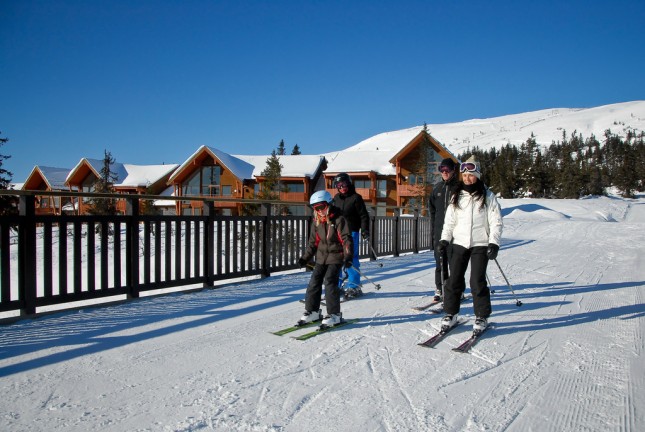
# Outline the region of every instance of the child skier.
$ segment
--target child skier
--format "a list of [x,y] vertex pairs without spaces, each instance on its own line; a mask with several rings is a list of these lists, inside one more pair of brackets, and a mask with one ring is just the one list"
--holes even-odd
[[317,191],[310,197],[310,204],[314,211],[314,217],[306,251],[297,263],[302,267],[315,256],[315,265],[306,291],[305,312],[297,325],[300,325],[320,320],[321,316],[320,304],[323,284],[325,285],[325,292],[327,313],[322,322],[322,326],[333,326],[342,322],[342,316],[340,310],[340,290],[338,283],[340,272],[342,267],[348,268],[352,266],[353,254],[353,246],[352,237],[349,225],[338,208],[331,205],[332,201],[331,193],[324,191]]

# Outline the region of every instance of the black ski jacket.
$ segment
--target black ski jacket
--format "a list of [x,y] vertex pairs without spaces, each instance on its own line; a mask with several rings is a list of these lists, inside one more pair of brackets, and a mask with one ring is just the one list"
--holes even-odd
[[352,232],[357,232],[362,229],[365,232],[369,232],[369,222],[370,220],[368,211],[361,195],[355,192],[355,187],[351,184],[347,194],[337,193],[333,199],[333,205],[341,210],[342,214],[347,220]]
[[446,210],[450,202],[451,195],[458,183],[458,174],[455,172],[453,176],[447,181],[441,181],[435,184],[432,191],[429,202],[432,232],[433,245],[435,248],[440,240],[444,222]]

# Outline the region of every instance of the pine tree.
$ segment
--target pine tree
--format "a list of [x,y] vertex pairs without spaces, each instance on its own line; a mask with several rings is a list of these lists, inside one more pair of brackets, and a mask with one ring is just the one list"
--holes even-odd
[[284,140],[281,140],[278,146],[278,149],[277,154],[280,155],[285,155],[285,145]]
[[429,164],[434,161],[434,150],[430,142],[427,124],[424,123],[423,130],[423,139],[415,150],[415,162],[411,170],[410,175],[416,177],[414,192],[414,197],[417,205],[423,216],[429,207],[429,202],[432,183],[431,184],[432,174],[431,169],[435,166]]
[[[17,214],[17,200],[14,196],[0,196],[0,215]],[[2,167],[4,161],[10,158],[12,156],[0,154],[0,189],[5,190],[9,189],[13,174],[9,171]],[[10,140],[7,138],[0,137],[0,147],[1,147]]]
[[298,144],[295,144],[292,150],[291,155],[301,155],[301,152],[299,147]]
[[[276,201],[280,199],[280,192],[285,191],[285,189],[281,183],[281,174],[283,166],[281,165],[277,154],[275,150],[273,150],[271,155],[266,162],[267,164],[265,169],[260,173],[264,178],[259,195],[259,198],[263,200],[269,200]],[[274,206],[273,210],[274,214],[282,214],[286,208],[285,206]]]
[[[112,170],[115,160],[110,153],[105,149],[102,167],[99,173],[99,177],[94,184],[94,191],[97,193],[108,193],[112,192],[112,187],[117,179],[117,174]],[[113,215],[117,213],[116,208],[116,200],[113,198],[97,198],[90,201],[90,211],[92,214],[103,215]]]

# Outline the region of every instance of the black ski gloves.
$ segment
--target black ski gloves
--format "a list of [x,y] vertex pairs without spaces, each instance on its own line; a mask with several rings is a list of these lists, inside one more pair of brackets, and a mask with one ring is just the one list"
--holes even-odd
[[499,248],[499,246],[495,244],[489,243],[487,250],[487,256],[489,260],[495,260],[498,254]]
[[307,263],[307,261],[305,259],[301,258],[299,258],[298,263],[301,268],[305,266]]
[[445,252],[446,249],[449,244],[449,242],[445,240],[441,240],[438,244],[437,248],[437,252],[441,255]]
[[350,259],[346,259],[344,262],[344,266],[345,268],[349,268],[352,267],[353,263],[354,262]]

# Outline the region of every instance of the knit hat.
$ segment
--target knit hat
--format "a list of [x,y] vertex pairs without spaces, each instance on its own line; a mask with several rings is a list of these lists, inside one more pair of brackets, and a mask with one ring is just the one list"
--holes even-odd
[[446,158],[442,160],[440,165],[438,166],[444,166],[448,168],[452,171],[454,171],[456,167],[456,165],[452,158]]
[[477,162],[474,156],[472,156],[460,165],[460,173],[466,173],[466,172],[475,176],[479,179],[481,179],[481,171],[479,162]]

